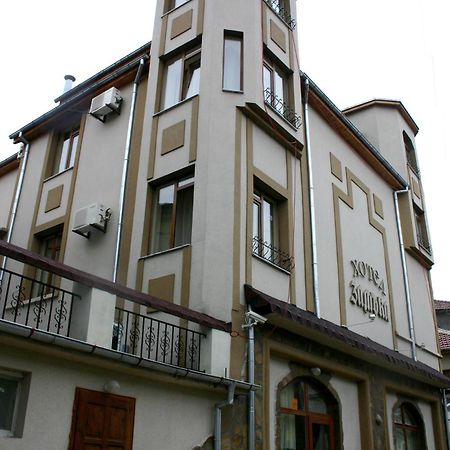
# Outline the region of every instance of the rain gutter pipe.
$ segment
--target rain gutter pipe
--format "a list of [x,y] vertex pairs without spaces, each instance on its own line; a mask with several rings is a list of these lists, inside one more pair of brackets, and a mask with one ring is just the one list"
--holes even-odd
[[310,210],[311,247],[312,259],[312,269],[313,297],[316,316],[321,319],[320,302],[318,276],[317,238],[315,205],[314,186],[312,163],[311,144],[309,122],[309,106],[308,101],[310,85],[308,77],[304,77],[304,88],[302,98],[303,98],[304,114],[304,126],[305,144],[307,160],[308,191]]
[[[23,159],[22,163],[20,167],[19,177],[12,207],[11,212],[11,217],[7,235],[6,240],[7,244],[11,242],[12,235],[17,213],[19,203],[23,186],[25,173],[27,165],[30,146],[29,141],[25,139],[21,130],[17,139],[25,146],[22,157]],[[0,281],[2,280],[4,271],[6,267],[7,261],[7,257],[5,256],[2,263],[0,277]]]
[[417,361],[416,344],[416,340],[414,323],[410,292],[408,272],[406,262],[404,243],[401,227],[401,223],[398,199],[398,194],[404,194],[409,192],[409,185],[405,189],[394,191],[394,200],[396,219],[397,230],[399,241],[404,285],[406,300],[407,312],[409,329],[410,339],[411,339],[412,355],[414,361]]
[[222,432],[221,421],[222,409],[227,406],[232,405],[234,401],[234,395],[236,383],[234,382],[228,385],[228,393],[227,400],[223,402],[219,403],[215,405],[214,426],[214,450],[221,450],[221,436]]
[[117,282],[120,256],[120,249],[122,241],[122,234],[124,218],[125,202],[126,191],[128,176],[128,171],[134,125],[136,104],[138,88],[142,74],[145,62],[145,58],[141,58],[134,82],[132,95],[126,142],[123,164],[122,176],[120,188],[119,209],[118,223],[117,230],[112,282]]

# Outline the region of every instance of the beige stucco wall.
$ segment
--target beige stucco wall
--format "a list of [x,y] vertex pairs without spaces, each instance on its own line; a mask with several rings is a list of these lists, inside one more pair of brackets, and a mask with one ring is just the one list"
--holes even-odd
[[10,218],[10,212],[12,205],[14,194],[15,187],[18,174],[18,169],[9,172],[0,177],[0,228],[7,228]]
[[252,286],[257,289],[282,301],[288,301],[289,297],[289,275],[286,271],[281,270],[270,263],[256,256],[252,256]]
[[[189,389],[131,374],[53,358],[25,351],[19,355],[11,349],[2,348],[1,366],[18,372],[31,373],[31,382],[25,421],[23,438],[0,438],[0,447],[5,450],[60,450],[68,447],[72,415],[72,408],[76,387],[99,391],[103,391],[103,387],[109,380],[117,380],[120,385],[119,395],[136,398],[133,449],[143,450],[148,448],[190,450],[197,445],[201,445],[213,432],[213,417],[214,403],[223,400],[225,393],[204,392],[190,388]],[[189,426],[179,426],[185,423],[189,416]]]

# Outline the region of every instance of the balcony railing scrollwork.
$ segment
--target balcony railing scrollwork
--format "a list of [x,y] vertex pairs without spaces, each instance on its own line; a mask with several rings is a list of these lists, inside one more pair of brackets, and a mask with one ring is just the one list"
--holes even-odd
[[266,104],[272,108],[275,112],[281,116],[288,122],[296,129],[300,128],[301,123],[301,119],[299,115],[297,115],[293,109],[289,107],[287,103],[283,101],[277,96],[274,93],[269,87],[264,90],[264,100]]
[[72,311],[74,302],[80,299],[78,295],[55,286],[30,278],[9,270],[0,270],[0,305],[1,319],[43,331],[69,337]]
[[286,253],[277,248],[258,237],[253,237],[253,254],[289,272],[291,271],[294,266],[294,258],[290,256]]
[[295,20],[293,19],[292,18],[287,8],[282,5],[281,0],[265,0],[266,3],[275,13],[279,17],[293,30],[295,28],[296,24]]
[[119,308],[116,308],[115,321],[113,329],[112,349],[135,355],[150,360],[194,370],[200,371],[200,356],[202,339],[207,338],[205,334],[175,325],[156,319]]

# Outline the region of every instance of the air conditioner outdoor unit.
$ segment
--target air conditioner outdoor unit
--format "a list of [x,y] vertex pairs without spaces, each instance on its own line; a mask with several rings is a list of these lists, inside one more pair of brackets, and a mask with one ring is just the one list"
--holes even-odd
[[103,232],[106,232],[106,226],[110,216],[110,210],[105,208],[103,205],[96,203],[80,209],[75,212],[74,219],[74,223],[72,231],[85,237],[89,238],[90,233],[93,229],[97,229]]
[[90,113],[92,115],[103,122],[105,121],[105,117],[112,113],[120,114],[120,107],[122,102],[122,98],[119,90],[113,87],[99,95],[93,98],[91,102]]

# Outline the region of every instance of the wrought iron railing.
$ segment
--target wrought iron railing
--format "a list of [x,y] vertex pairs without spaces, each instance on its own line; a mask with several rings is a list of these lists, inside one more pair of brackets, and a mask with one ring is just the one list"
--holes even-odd
[[274,93],[269,87],[264,90],[264,100],[266,104],[270,106],[273,110],[281,116],[292,125],[295,129],[299,128],[301,123],[301,119],[299,115],[297,115],[293,109],[289,107],[287,103],[283,101],[277,96]]
[[0,307],[1,319],[43,331],[54,333],[69,337],[72,312],[74,302],[80,298],[78,295],[63,289],[5,269],[0,271]]
[[265,260],[270,262],[275,265],[287,271],[291,271],[294,265],[294,259],[286,253],[266,242],[262,239],[257,237],[253,237],[253,254],[260,257]]
[[296,24],[295,20],[293,19],[292,18],[288,10],[285,6],[283,6],[282,0],[265,0],[265,1],[272,10],[293,30],[295,28]]
[[200,363],[201,341],[207,336],[202,333],[185,328],[120,308],[116,308],[115,321],[113,328],[112,348],[115,350],[136,355],[142,358],[199,371],[201,367]]

